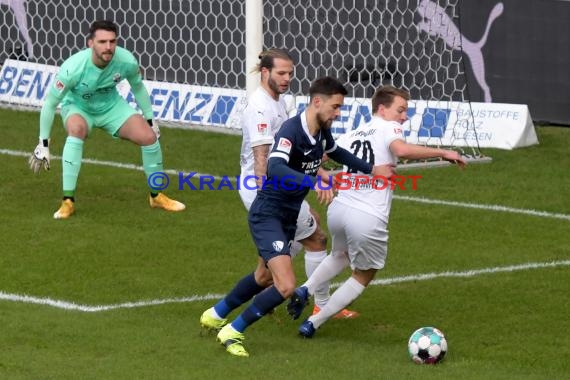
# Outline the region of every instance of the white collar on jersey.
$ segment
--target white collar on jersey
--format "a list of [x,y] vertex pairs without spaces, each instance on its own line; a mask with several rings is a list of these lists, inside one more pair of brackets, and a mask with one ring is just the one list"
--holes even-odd
[[279,103],[283,96],[284,95],[280,94],[279,93],[277,101],[271,95],[263,86],[259,86],[256,90],[258,90],[262,93],[264,94],[264,95],[267,99],[268,100],[272,102],[276,102]]
[[306,117],[306,111],[304,111],[300,114],[301,122],[303,130],[309,139],[311,143],[311,145],[315,145],[316,144],[316,140],[315,139],[310,133],[309,128],[308,130],[308,125]]

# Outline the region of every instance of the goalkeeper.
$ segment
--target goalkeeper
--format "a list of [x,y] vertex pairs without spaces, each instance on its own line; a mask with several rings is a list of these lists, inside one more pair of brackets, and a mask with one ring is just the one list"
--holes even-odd
[[[152,173],[163,171],[161,146],[159,141],[160,133],[157,125],[152,122],[153,114],[150,97],[144,86],[138,63],[133,54],[117,45],[118,26],[110,21],[95,21],[90,27],[87,48],[69,57],[61,66],[41,109],[39,143],[29,160],[30,167],[36,174],[43,168],[49,171],[50,164],[49,139],[57,106],[61,103],[61,116],[68,135],[64,145],[62,157],[63,199],[61,206],[54,214],[54,219],[65,219],[74,214],[75,192],[81,165],[84,141],[93,128],[100,128],[115,138],[127,139],[141,147],[143,167],[147,179]],[[153,181],[148,181],[150,188],[149,202],[151,207],[164,209],[170,211],[180,211],[185,209],[185,205],[164,195]],[[124,78],[128,81],[143,116],[130,106],[118,93],[116,87]]]

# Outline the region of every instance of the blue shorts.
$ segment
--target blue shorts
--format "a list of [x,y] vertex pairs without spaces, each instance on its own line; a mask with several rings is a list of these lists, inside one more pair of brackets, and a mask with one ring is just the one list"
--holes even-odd
[[284,208],[283,204],[266,198],[261,192],[255,199],[249,211],[248,220],[251,234],[259,254],[267,264],[270,259],[280,255],[290,255],[290,248],[295,236],[299,209]]

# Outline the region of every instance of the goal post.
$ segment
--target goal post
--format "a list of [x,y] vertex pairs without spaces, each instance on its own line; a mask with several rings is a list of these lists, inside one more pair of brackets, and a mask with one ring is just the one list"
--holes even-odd
[[246,29],[245,33],[246,49],[246,93],[248,97],[259,85],[259,74],[251,71],[257,64],[259,60],[258,57],[263,48],[263,0],[250,0],[245,3],[246,15]]

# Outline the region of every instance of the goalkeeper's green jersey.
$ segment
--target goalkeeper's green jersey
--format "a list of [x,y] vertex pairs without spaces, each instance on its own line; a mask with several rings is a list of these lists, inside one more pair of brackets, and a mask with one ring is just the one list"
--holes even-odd
[[92,50],[88,48],[76,53],[70,57],[62,64],[45,100],[40,119],[40,138],[49,138],[56,107],[60,102],[63,108],[68,104],[73,104],[89,113],[98,114],[103,114],[111,109],[120,96],[116,87],[123,79],[127,79],[137,102],[146,119],[152,119],[153,115],[150,99],[142,81],[142,77],[138,63],[132,53],[125,49],[117,46],[112,59],[106,67],[102,69],[95,66],[92,60]]

